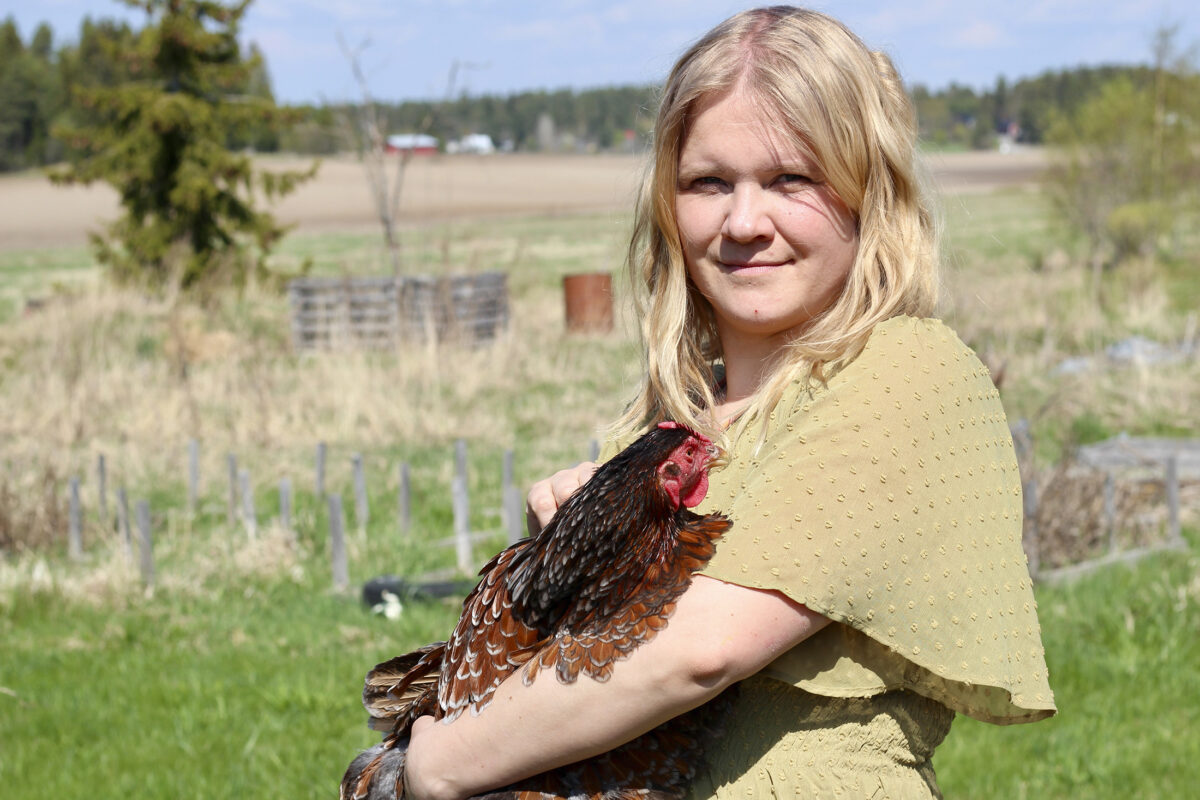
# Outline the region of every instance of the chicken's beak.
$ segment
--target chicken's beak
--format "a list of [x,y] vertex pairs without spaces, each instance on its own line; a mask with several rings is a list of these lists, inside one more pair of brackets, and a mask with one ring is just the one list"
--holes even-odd
[[727,453],[720,447],[714,443],[710,443],[705,449],[705,452],[708,457],[706,465],[708,469],[718,469],[726,465],[727,461]]

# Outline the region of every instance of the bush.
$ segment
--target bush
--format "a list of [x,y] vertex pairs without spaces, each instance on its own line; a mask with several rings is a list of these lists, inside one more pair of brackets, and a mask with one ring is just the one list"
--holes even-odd
[[1197,203],[1196,179],[1200,172],[1200,138],[1195,123],[1200,113],[1197,103],[1199,79],[1188,59],[1174,56],[1173,31],[1160,31],[1156,42],[1154,82],[1151,92],[1122,75],[1107,82],[1095,96],[1052,124],[1046,141],[1054,148],[1051,167],[1046,173],[1045,190],[1060,218],[1087,241],[1094,270],[1116,266],[1132,257],[1150,255],[1159,238],[1172,231]]
[[1112,245],[1114,262],[1119,263],[1134,257],[1151,255],[1161,237],[1169,232],[1172,216],[1171,210],[1159,202],[1135,202],[1119,205],[1109,213],[1104,224],[1104,233]]
[[61,482],[53,467],[45,466],[40,471],[29,474],[23,482],[12,475],[11,470],[0,471],[0,552],[16,552],[47,549],[67,528],[67,509],[59,488]]

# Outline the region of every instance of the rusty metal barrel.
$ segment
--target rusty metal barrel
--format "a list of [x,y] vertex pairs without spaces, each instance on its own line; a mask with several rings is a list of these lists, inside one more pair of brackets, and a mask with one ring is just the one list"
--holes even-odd
[[611,273],[585,273],[565,276],[563,281],[565,304],[566,327],[569,333],[594,333],[611,331],[613,327],[613,311]]

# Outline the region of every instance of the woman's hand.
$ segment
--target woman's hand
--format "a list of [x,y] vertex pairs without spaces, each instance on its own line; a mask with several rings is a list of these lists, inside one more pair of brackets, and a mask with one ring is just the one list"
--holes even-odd
[[536,535],[550,520],[560,505],[592,476],[598,465],[589,461],[556,473],[549,478],[539,481],[532,486],[527,496],[527,527],[530,535]]

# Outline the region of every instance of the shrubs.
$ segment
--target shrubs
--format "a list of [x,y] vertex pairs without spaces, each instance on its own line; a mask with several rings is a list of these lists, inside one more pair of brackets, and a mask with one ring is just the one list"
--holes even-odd
[[26,472],[23,476],[14,475],[11,470],[0,470],[0,553],[15,553],[30,550],[44,550],[62,537],[67,527],[67,507],[60,488],[61,482],[53,467],[44,466],[39,470]]

